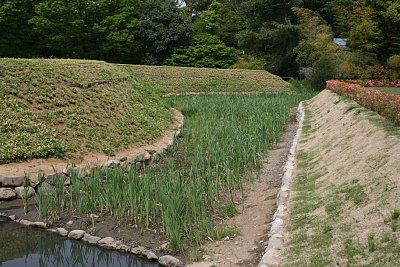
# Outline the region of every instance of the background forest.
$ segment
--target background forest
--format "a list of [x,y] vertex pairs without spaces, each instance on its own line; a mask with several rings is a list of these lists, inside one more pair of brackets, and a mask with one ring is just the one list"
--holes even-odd
[[[322,84],[325,80],[333,78],[356,79],[398,79],[400,70],[400,1],[359,0],[355,1],[345,0],[190,0],[183,1],[162,0],[2,0],[0,4],[0,57],[43,57],[99,59],[111,62],[140,64],[205,67],[264,69],[278,75],[312,79],[315,83]],[[333,42],[334,38],[344,38],[346,45],[339,46]]]

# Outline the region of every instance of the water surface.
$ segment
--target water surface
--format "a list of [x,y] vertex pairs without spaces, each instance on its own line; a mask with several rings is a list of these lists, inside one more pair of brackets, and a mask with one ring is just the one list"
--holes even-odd
[[135,256],[114,251],[105,250],[95,246],[88,245],[82,242],[67,239],[40,229],[29,228],[13,222],[6,221],[0,217],[0,266],[17,267],[53,266],[60,267],[114,267],[118,266],[137,267],[160,267],[158,263],[149,262]]

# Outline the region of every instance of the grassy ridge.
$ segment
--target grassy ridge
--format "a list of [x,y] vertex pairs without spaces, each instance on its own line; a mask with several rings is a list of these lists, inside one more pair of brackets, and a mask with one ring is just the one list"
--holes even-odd
[[250,92],[254,91],[261,92],[290,92],[291,90],[288,83],[285,82],[280,78],[266,71],[250,70],[228,69],[189,68],[178,67],[152,66],[120,65],[122,69],[126,70],[131,75],[153,86],[160,94],[175,93],[198,92]]
[[[18,59],[0,59],[0,113],[2,117],[0,124],[0,163],[36,157],[60,156],[95,151],[112,154],[114,150],[126,146],[131,143],[141,141],[146,142],[155,139],[168,126],[171,120],[171,114],[168,106],[164,104],[151,88],[131,79],[127,73],[117,66],[97,61],[72,60]],[[103,84],[95,84],[89,88],[89,83],[98,81],[110,81]]]

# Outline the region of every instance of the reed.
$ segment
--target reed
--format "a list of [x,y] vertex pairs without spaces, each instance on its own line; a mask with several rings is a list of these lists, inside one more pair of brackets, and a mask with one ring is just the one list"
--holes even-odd
[[[100,214],[111,214],[118,223],[135,223],[141,229],[158,228],[164,231],[169,240],[171,249],[175,251],[183,251],[187,241],[199,244],[206,236],[220,236],[219,231],[216,235],[216,219],[235,215],[234,192],[242,192],[245,183],[253,181],[251,173],[260,169],[259,159],[267,154],[268,147],[278,142],[282,131],[290,118],[289,110],[303,100],[312,95],[306,94],[280,94],[199,96],[193,97],[175,97],[169,99],[170,104],[181,111],[185,116],[185,127],[182,138],[168,153],[161,163],[140,172],[136,171],[134,166],[126,168],[116,167],[109,169],[101,168],[83,180],[76,174],[70,175],[73,187],[65,196],[70,200],[62,202],[60,198],[65,192],[57,191],[50,204],[54,208],[66,207],[82,216],[93,213]],[[43,210],[43,203],[39,205]]]

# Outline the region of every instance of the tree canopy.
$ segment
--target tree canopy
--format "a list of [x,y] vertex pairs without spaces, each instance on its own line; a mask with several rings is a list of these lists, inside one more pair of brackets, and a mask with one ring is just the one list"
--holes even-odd
[[[324,61],[354,69],[361,69],[362,63],[366,69],[380,63],[390,69],[388,59],[400,53],[400,2],[396,0],[235,0],[71,0],[3,0],[0,4],[0,57],[59,57],[100,59],[112,62],[144,64],[192,66],[225,68],[233,66],[252,66],[252,68],[265,69],[279,75],[288,76],[297,76],[300,70],[306,68],[317,68]],[[333,44],[333,38],[345,38],[352,52],[342,52]],[[352,77],[367,76],[356,71],[350,71],[345,74]],[[240,64],[234,64],[239,60]]]

